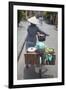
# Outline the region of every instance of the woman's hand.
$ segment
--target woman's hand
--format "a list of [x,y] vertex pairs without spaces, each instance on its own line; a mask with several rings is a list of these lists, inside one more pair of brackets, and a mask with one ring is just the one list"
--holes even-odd
[[37,31],[37,35],[40,36],[45,36],[45,34],[38,32]]

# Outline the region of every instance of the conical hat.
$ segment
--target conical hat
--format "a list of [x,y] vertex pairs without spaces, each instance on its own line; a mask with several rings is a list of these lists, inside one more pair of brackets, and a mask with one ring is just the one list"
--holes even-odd
[[35,24],[39,24],[39,20],[34,16],[30,18],[29,17],[28,22]]

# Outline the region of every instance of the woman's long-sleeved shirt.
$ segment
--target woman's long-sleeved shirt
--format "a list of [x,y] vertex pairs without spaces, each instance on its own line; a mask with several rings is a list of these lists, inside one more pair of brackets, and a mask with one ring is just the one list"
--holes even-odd
[[36,25],[32,24],[28,27],[27,32],[28,30],[27,40],[28,42],[32,42],[36,43],[36,36],[37,32],[39,32],[45,35],[47,35],[47,34],[41,31]]

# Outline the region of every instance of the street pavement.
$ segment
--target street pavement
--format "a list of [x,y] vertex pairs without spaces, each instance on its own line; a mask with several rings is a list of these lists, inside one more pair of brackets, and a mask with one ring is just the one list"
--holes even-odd
[[[43,65],[42,68],[43,72],[46,68],[48,70],[44,73],[42,75],[43,78],[53,78],[57,77],[57,75],[58,69],[57,71],[58,67],[58,32],[55,27],[56,26],[48,24],[44,21],[43,20],[43,24],[36,25],[41,29],[41,30],[50,35],[46,38],[46,39],[45,43],[47,47],[52,48],[54,48],[56,57],[56,60],[55,65]],[[35,79],[39,78],[39,76],[38,72],[39,68],[37,68],[33,66],[32,66],[28,69],[25,68],[25,62],[24,55],[25,51],[25,47],[24,45],[23,51],[22,51],[18,62],[17,63],[17,78],[18,80],[27,79]],[[27,29],[29,25],[29,23],[27,22],[23,22],[21,21],[17,31],[17,56],[18,56],[22,47],[22,46],[27,34]]]

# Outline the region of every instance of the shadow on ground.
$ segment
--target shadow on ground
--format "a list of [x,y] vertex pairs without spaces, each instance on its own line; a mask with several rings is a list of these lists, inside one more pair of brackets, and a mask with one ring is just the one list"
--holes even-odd
[[31,68],[26,68],[25,66],[24,71],[24,79],[38,79],[39,78],[39,74],[35,72],[35,70],[34,66],[29,67]]
[[[35,67],[33,66],[29,67],[31,68],[26,68],[25,66],[24,71],[24,79],[40,79],[39,71],[38,74],[35,70]],[[52,75],[46,75],[45,73],[46,71],[43,72],[42,70],[42,77],[40,78],[54,78],[54,76]]]

